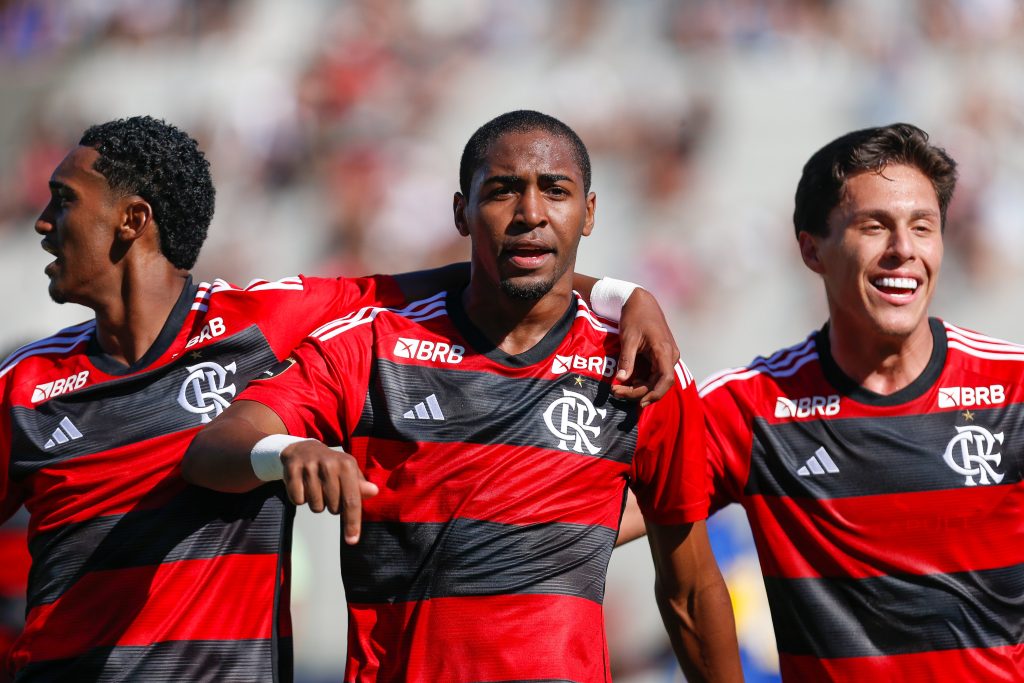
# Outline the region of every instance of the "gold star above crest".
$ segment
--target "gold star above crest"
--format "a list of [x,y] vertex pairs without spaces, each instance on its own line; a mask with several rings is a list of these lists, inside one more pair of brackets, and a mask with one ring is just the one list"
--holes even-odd
[[197,359],[201,358],[201,354],[202,355],[200,351],[194,351],[190,354],[193,359]]
[[967,421],[973,421],[974,417],[974,414],[969,410],[965,410],[962,414],[963,418]]
[[582,376],[578,375],[575,378],[575,385],[580,387],[584,386],[584,379]]

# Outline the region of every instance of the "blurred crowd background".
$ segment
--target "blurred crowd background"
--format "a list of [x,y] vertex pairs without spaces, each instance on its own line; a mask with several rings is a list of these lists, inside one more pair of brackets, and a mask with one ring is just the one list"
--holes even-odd
[[[88,125],[126,115],[153,114],[192,132],[210,157],[218,191],[215,221],[195,274],[240,282],[301,272],[320,275],[414,270],[466,258],[469,244],[452,227],[451,204],[462,146],[478,125],[507,110],[534,107],[573,125],[592,151],[598,206],[596,231],[581,247],[579,270],[640,281],[661,300],[690,367],[699,378],[795,342],[825,321],[821,288],[799,260],[791,224],[792,198],[803,163],[820,145],[851,129],[903,120],[922,126],[961,163],[961,181],[949,215],[945,269],[933,312],[967,327],[1022,342],[1024,323],[1017,300],[1024,269],[1024,11],[1017,0],[294,0],[0,0],[0,284],[0,347],[4,350],[91,316],[83,309],[49,303],[34,218],[47,202],[49,173]],[[343,597],[337,575],[337,521],[303,514],[299,520],[295,613],[300,683],[337,680],[344,651]],[[615,552],[609,577],[606,608],[613,673],[623,683],[677,681],[652,594],[653,569],[643,541]],[[713,520],[716,549],[733,594],[749,680],[773,680],[776,659],[769,617],[743,514],[728,509]]]

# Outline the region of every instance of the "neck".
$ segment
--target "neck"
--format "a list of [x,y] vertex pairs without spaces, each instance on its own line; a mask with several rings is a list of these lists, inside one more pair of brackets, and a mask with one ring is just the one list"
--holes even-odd
[[833,360],[845,374],[866,389],[881,395],[890,395],[908,386],[921,375],[927,366],[932,354],[934,342],[929,324],[924,324],[906,337],[886,337],[861,335],[841,329],[832,320],[829,327],[829,341]]
[[103,351],[116,360],[129,365],[140,359],[153,345],[180,296],[189,274],[185,271],[171,269],[155,270],[140,278],[125,278],[109,298],[90,306],[95,311],[97,324],[97,340]]
[[478,280],[473,277],[462,295],[462,303],[468,318],[489,341],[509,355],[519,355],[534,347],[565,314],[572,297],[571,281],[558,282],[547,294],[536,300],[523,300],[508,295],[499,287],[482,287]]

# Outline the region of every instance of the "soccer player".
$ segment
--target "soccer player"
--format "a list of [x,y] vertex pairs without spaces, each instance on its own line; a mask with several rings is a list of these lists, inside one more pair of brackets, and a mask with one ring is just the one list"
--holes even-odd
[[796,192],[795,228],[803,263],[822,278],[829,311],[829,322],[801,342],[739,368],[712,375],[702,386],[707,426],[713,510],[735,501],[744,506],[753,530],[772,613],[783,678],[788,681],[1019,681],[1024,671],[1024,451],[1024,347],[984,336],[927,315],[943,257],[943,226],[957,176],[955,162],[914,125],[898,124],[848,133],[825,146],[808,160]]
[[[0,521],[24,503],[30,514],[29,537],[32,559],[26,627],[11,652],[18,680],[263,681],[291,680],[288,552],[293,510],[278,483],[237,495],[224,495],[186,485],[179,475],[180,459],[193,434],[223,410],[252,378],[285,357],[309,330],[329,321],[328,312],[402,302],[417,282],[408,278],[325,279],[293,277],[274,282],[258,280],[241,289],[222,281],[195,283],[190,276],[214,210],[214,190],[207,162],[194,140],[180,130],[145,116],[90,127],[50,179],[51,200],[35,224],[44,248],[56,258],[45,269],[52,299],[91,307],[96,318],[23,347],[0,366]],[[644,316],[657,329],[660,312]],[[666,331],[654,348],[665,347]]]
[[195,439],[182,464],[186,479],[221,490],[243,492],[283,476],[291,501],[343,513],[342,569],[350,614],[346,681],[610,680],[601,606],[605,575],[628,483],[634,489],[648,522],[657,576],[656,595],[677,654],[690,680],[737,680],[741,677],[730,600],[708,544],[703,518],[707,508],[703,418],[695,387],[683,365],[677,366],[678,380],[665,399],[644,408],[610,398],[605,358],[616,354],[618,334],[571,291],[577,244],[593,228],[596,197],[590,190],[590,162],[584,143],[564,123],[535,111],[514,111],[491,120],[472,135],[463,153],[453,211],[458,231],[472,240],[471,275],[468,287],[392,309],[373,308],[342,316],[318,329],[284,362],[250,385],[240,398]]

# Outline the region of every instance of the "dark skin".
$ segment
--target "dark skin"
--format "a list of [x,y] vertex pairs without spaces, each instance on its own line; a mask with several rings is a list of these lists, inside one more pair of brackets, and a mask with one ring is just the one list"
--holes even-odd
[[[470,320],[495,346],[512,355],[532,349],[562,317],[572,301],[573,273],[578,242],[593,230],[596,196],[584,190],[581,174],[567,141],[544,130],[505,134],[495,141],[473,179],[469,195],[455,194],[454,211],[456,229],[472,240],[471,278],[461,297]],[[657,575],[656,596],[676,654],[689,680],[739,681],[742,677],[729,596],[710,549],[703,522],[667,526],[651,523],[649,531]],[[182,474],[190,482],[226,491],[244,491],[260,484],[250,465],[250,451],[265,435],[286,433],[284,422],[268,407],[255,401],[238,400],[199,433],[186,454]],[[354,457],[312,439],[287,445],[280,453],[286,489],[292,502],[341,515],[345,543],[359,542],[363,500],[378,494],[377,486],[365,479]]]

